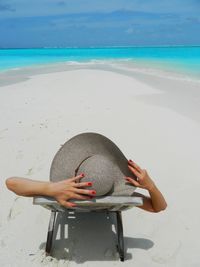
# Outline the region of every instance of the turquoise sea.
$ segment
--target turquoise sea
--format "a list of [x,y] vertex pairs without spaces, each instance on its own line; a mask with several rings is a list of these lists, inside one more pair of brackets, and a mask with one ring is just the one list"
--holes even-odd
[[0,49],[0,71],[10,70],[9,69],[25,67],[34,65],[64,62],[79,62],[77,63],[92,61],[118,60],[123,61],[123,60],[137,63],[144,66],[160,68],[166,70],[179,72],[185,74],[190,74],[200,78],[200,46],[189,46],[169,47],[127,47],[93,48],[52,48],[30,49]]

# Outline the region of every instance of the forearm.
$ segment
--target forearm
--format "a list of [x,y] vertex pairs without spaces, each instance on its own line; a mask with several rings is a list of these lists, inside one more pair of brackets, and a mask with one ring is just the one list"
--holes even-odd
[[11,177],[6,180],[6,185],[8,189],[12,191],[18,195],[23,196],[29,196],[44,195],[48,196],[49,194],[49,186],[50,182],[36,181],[29,179],[17,177]]
[[151,199],[152,209],[153,207],[154,212],[158,212],[166,209],[167,205],[167,204],[164,197],[155,184],[148,190],[148,191],[150,195]]

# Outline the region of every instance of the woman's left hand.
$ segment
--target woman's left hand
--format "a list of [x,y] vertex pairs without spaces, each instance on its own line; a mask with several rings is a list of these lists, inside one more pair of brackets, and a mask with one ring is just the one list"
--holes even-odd
[[162,194],[157,187],[153,181],[150,177],[145,169],[141,169],[136,163],[129,159],[128,163],[128,167],[133,174],[137,177],[137,180],[132,179],[134,178],[129,177],[125,177],[126,180],[130,183],[137,187],[142,188],[148,190],[150,197],[144,195],[140,193],[135,193],[135,196],[138,196],[143,198],[143,205],[139,206],[139,208],[152,212],[159,212],[166,209],[167,205],[167,204]]
[[149,191],[151,191],[154,187],[155,185],[153,181],[150,177],[145,169],[141,169],[136,163],[131,160],[129,160],[128,163],[128,167],[131,172],[137,177],[137,180],[132,179],[134,178],[129,177],[125,177],[126,180],[130,183],[137,187],[145,189]]

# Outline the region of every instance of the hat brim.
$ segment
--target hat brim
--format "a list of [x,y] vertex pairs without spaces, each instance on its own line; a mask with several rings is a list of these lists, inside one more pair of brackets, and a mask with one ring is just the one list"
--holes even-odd
[[[64,180],[64,179],[74,177],[77,169],[84,160],[95,155],[102,155],[109,160],[113,162],[119,167],[120,171],[120,176],[126,176],[137,178],[128,170],[128,162],[126,158],[119,148],[111,140],[104,136],[100,134],[94,133],[83,133],[73,137],[64,144],[59,150],[56,154],[53,160],[50,171],[50,180],[54,182]],[[119,178],[117,182],[118,191],[124,192],[123,195],[132,195],[135,190],[135,187],[126,184],[123,178],[119,184]],[[115,195],[115,187],[112,194]],[[94,170],[95,172],[95,165]]]

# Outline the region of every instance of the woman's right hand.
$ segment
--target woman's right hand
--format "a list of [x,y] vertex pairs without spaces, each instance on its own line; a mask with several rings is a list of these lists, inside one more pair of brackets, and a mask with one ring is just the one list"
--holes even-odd
[[77,205],[67,200],[74,199],[83,200],[87,200],[91,199],[96,195],[96,191],[92,190],[84,189],[86,187],[92,186],[92,182],[79,182],[82,177],[83,179],[84,175],[85,174],[82,174],[78,175],[78,176],[64,180],[57,182],[50,182],[48,186],[47,193],[49,196],[53,197],[63,206],[68,207],[73,207]]

